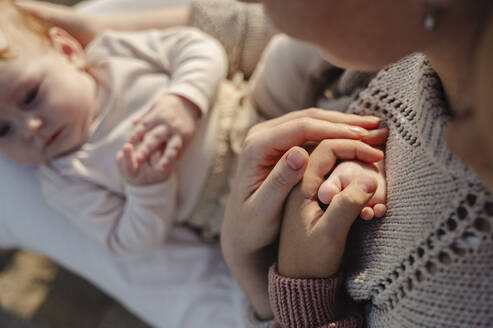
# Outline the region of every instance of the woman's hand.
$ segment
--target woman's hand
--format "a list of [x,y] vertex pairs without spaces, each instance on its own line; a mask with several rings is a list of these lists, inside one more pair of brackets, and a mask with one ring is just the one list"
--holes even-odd
[[[326,175],[332,170],[338,158],[350,159],[357,158],[368,163],[381,161],[383,157],[382,151],[357,141],[349,140],[325,140],[317,146],[310,157],[309,163],[302,181],[291,193],[285,208],[280,239],[278,259],[278,270],[281,275],[292,278],[326,278],[338,272],[346,241],[347,235],[352,224],[372,197],[377,188],[377,181],[373,175],[364,175],[356,177],[351,183],[333,198],[325,212],[320,207],[318,201],[318,190],[325,180]],[[379,140],[383,143],[388,135],[386,129],[379,129],[373,140]]]
[[[377,128],[381,120],[375,117],[365,117],[315,109],[290,113],[275,119],[258,124],[251,129],[244,143],[236,175],[228,201],[221,233],[221,244],[225,259],[230,269],[247,295],[258,315],[262,318],[272,317],[267,294],[267,275],[268,267],[274,260],[270,247],[278,237],[283,204],[292,188],[301,180],[308,160],[308,153],[301,146],[308,142],[319,142],[325,139],[360,139],[371,137],[367,130]],[[356,149],[366,146],[362,141],[352,144]],[[358,150],[354,150],[355,154],[361,154]]]

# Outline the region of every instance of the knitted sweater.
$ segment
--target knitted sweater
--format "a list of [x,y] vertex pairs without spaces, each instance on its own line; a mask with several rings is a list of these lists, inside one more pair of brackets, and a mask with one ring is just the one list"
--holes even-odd
[[[389,137],[386,146],[386,170],[388,189],[387,204],[388,214],[382,219],[369,222],[357,221],[351,232],[344,269],[347,273],[346,290],[350,297],[364,306],[365,325],[372,327],[489,327],[493,319],[493,285],[491,276],[493,271],[493,235],[491,231],[493,222],[493,200],[479,179],[452,154],[445,145],[444,136],[449,116],[439,79],[424,56],[418,54],[409,57],[381,71],[347,108],[348,112],[381,116],[389,128]],[[270,290],[276,317],[287,327],[304,327],[329,325],[331,320],[344,316],[334,303],[314,303],[294,297],[292,291],[308,283],[302,280],[290,280],[285,284],[276,284],[277,278],[271,270]],[[198,25],[206,31],[220,33],[222,18],[238,15],[238,5],[231,6],[228,1],[207,1],[214,4],[214,10],[207,11],[207,7],[197,2],[195,16],[211,16],[206,20],[192,18],[192,22],[214,21],[214,29]],[[237,35],[219,35],[217,39],[236,38],[237,42],[224,42],[248,51],[242,41],[249,40],[250,45],[258,34],[250,35],[246,26],[236,27]],[[310,287],[317,293],[329,286],[328,294],[334,295],[330,287],[337,288],[337,283],[320,280]],[[262,26],[263,16],[248,17],[249,26]],[[350,90],[351,80],[340,80],[341,89]],[[326,311],[325,318],[328,322],[319,322],[315,325],[311,319],[324,317],[319,311]],[[294,318],[304,318],[300,322]]]

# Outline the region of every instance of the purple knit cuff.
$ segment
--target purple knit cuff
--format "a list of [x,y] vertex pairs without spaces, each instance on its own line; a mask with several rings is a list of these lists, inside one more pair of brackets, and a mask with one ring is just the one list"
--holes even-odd
[[277,269],[277,265],[273,264],[269,271],[269,295],[272,308],[276,317],[276,321],[280,323],[282,327],[318,327],[326,325],[339,319],[341,313],[337,313],[340,307],[340,303],[345,301],[338,296],[338,292],[343,281],[341,273],[339,273],[327,279],[294,279],[280,276]]

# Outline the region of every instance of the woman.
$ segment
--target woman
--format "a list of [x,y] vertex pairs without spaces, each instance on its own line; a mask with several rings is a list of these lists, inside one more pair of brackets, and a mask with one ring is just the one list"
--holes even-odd
[[[486,106],[474,103],[474,75],[478,51],[484,39],[491,6],[489,1],[444,0],[440,1],[417,0],[368,2],[363,0],[341,1],[314,0],[308,5],[302,0],[264,0],[266,11],[278,28],[293,36],[314,43],[326,59],[340,67],[359,70],[381,70],[367,87],[358,74],[346,71],[336,84],[335,91],[351,99],[353,92],[363,87],[347,108],[349,112],[375,114],[383,118],[390,130],[386,148],[386,167],[388,186],[388,215],[384,219],[368,224],[358,222],[352,233],[345,267],[347,292],[352,299],[363,303],[366,325],[378,327],[416,326],[488,326],[491,321],[491,296],[493,202],[487,190],[493,190],[490,119],[492,111]],[[374,191],[368,180],[360,187],[347,188],[325,213],[305,210],[314,202],[307,185],[317,190],[335,158],[322,156],[329,150],[337,149],[338,140],[322,143],[310,156],[298,147],[307,140],[305,131],[288,124],[309,116],[320,121],[322,113],[305,110],[260,125],[250,132],[240,157],[238,174],[229,200],[222,232],[222,246],[228,265],[249,297],[258,318],[269,319],[274,314],[281,326],[354,326],[361,323],[357,316],[339,310],[344,297],[335,297],[340,289],[339,262],[349,225]],[[225,40],[221,22],[243,10],[218,5],[212,10],[199,2],[192,6],[191,21]],[[271,268],[269,286],[272,308],[268,305],[267,270],[272,261],[269,253],[279,231],[282,209],[287,197],[287,202],[283,216],[277,267]],[[313,221],[327,222],[320,231],[306,228]],[[242,40],[252,43],[255,34],[247,34]],[[265,170],[265,159],[270,159],[272,171]],[[327,164],[325,171],[311,169]],[[302,183],[293,189],[304,173]],[[275,143],[284,141],[280,150]],[[312,290],[304,294],[303,286]],[[418,51],[426,55],[410,55]],[[249,15],[250,22],[257,21]]]

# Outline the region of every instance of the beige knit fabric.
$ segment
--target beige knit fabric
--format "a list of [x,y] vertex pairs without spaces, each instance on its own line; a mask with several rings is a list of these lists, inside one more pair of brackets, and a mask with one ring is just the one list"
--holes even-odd
[[263,6],[256,4],[245,5],[234,0],[193,0],[191,6],[190,20],[189,24],[196,27],[213,36],[221,42],[225,48],[229,61],[229,70],[230,76],[237,72],[241,72],[248,78],[254,70],[263,50],[270,39],[276,32],[263,13]]
[[218,121],[215,142],[215,152],[211,167],[198,204],[190,218],[186,220],[186,225],[196,229],[205,241],[216,241],[220,233],[222,220],[236,164],[236,159],[241,147],[244,137],[251,126],[260,121],[260,117],[250,104],[248,97],[248,88],[242,74],[237,73],[231,80],[224,81],[220,87],[213,110],[218,113]]
[[[449,117],[443,97],[440,81],[424,56],[415,54],[380,72],[349,106],[349,112],[378,115],[383,118],[390,131],[385,151],[388,189],[388,212],[385,218],[369,222],[357,221],[351,233],[344,269],[349,273],[346,287],[351,297],[364,304],[367,327],[491,327],[493,323],[493,200],[477,177],[469,170],[444,145],[444,134]],[[224,31],[226,36],[215,36],[220,40],[245,35],[240,28],[232,35],[221,28],[221,17],[234,17],[237,13],[227,5],[218,10],[219,6],[208,12],[206,7],[211,3],[224,3],[229,0],[203,0],[203,22],[214,22],[214,28],[198,26],[205,30]],[[358,79],[356,73],[347,72],[340,78],[338,89],[348,94],[351,89],[361,86],[365,79]],[[318,103],[323,108],[331,108],[331,100],[324,99]],[[245,46],[238,40],[241,50]]]
[[232,0],[217,0],[197,1],[193,0],[191,7],[190,24],[201,29],[221,41],[227,52],[229,63],[229,80],[223,82],[218,93],[213,110],[218,112],[218,128],[216,132],[216,143],[213,163],[200,200],[192,215],[184,224],[196,229],[204,239],[214,241],[218,238],[227,198],[235,166],[235,159],[241,148],[242,141],[249,127],[260,121],[260,117],[250,102],[248,86],[245,79],[251,74],[260,59],[263,49],[275,32],[270,23],[266,20],[260,5],[244,5]]

